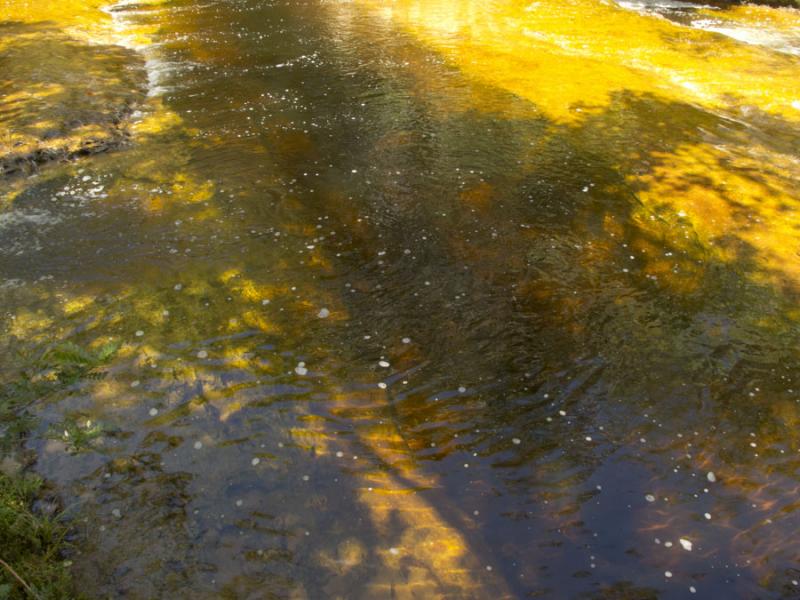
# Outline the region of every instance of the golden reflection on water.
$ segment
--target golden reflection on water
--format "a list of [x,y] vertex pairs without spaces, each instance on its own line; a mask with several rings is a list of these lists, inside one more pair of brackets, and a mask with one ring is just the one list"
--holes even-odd
[[[367,7],[376,18],[388,20],[438,52],[465,75],[530,101],[549,120],[569,128],[566,134],[605,144],[598,149],[625,178],[642,204],[638,218],[642,227],[685,248],[689,240],[681,240],[684,221],[699,236],[704,254],[734,264],[744,253],[755,253],[754,281],[797,288],[800,239],[796,213],[800,187],[800,164],[794,151],[800,130],[800,92],[797,87],[798,59],[737,42],[712,33],[688,29],[660,18],[642,16],[605,2],[529,2],[501,1],[477,3],[466,0],[376,2],[367,0],[355,4]],[[752,7],[712,13],[742,24],[778,23],[788,31],[797,26],[796,11]],[[615,115],[626,116],[626,110],[646,113],[631,127],[615,120]],[[502,113],[503,107],[474,103],[471,108]],[[718,127],[738,131],[726,139],[711,133]],[[666,220],[658,223],[648,222],[655,213]],[[621,97],[634,99],[626,109]],[[665,285],[670,285],[670,276],[661,276]],[[653,264],[653,274],[664,270]]]
[[[122,26],[106,9],[110,3],[90,0],[70,0],[54,3],[32,2],[28,0],[9,0],[0,7],[0,54],[3,64],[0,86],[3,92],[0,122],[0,167],[3,175],[25,173],[35,170],[37,163],[97,153],[120,146],[128,138],[130,120],[134,110],[143,108],[146,79],[142,56],[133,50],[148,46],[156,26]],[[140,123],[143,130],[153,131],[156,123]],[[157,5],[161,0],[145,0],[141,5]],[[159,113],[151,106],[152,115]]]
[[[615,92],[625,91],[643,94],[655,94],[667,100],[688,101],[708,108],[737,110],[748,104],[796,123],[800,120],[800,111],[791,106],[797,99],[795,60],[700,31],[688,30],[662,19],[645,17],[608,3],[589,0],[568,2],[506,0],[478,3],[469,0],[401,1],[385,2],[366,0],[356,2],[374,11],[375,16],[392,21],[439,52],[466,74],[530,100],[549,118],[560,123],[581,121],[583,111],[601,111],[609,105]],[[737,14],[736,19],[758,18],[745,12]]]

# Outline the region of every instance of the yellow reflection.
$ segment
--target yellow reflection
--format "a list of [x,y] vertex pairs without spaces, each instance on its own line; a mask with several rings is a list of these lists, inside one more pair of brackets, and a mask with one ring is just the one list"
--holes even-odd
[[33,0],[5,0],[0,8],[0,20],[15,21],[28,23],[37,22],[49,22],[59,24],[79,24],[83,26],[107,18],[100,9],[109,2],[102,0],[60,0],[56,2],[45,2]]
[[94,0],[67,0],[63,2],[34,2],[26,0],[8,0],[0,4],[0,60],[3,64],[0,82],[5,91],[0,101],[0,175],[25,173],[38,163],[104,151],[119,144],[125,138],[133,106],[143,99],[145,84],[143,60],[132,48],[147,42],[146,32],[102,10],[109,2]]
[[[632,242],[647,258],[644,272],[679,293],[695,292],[702,283],[702,262],[711,260],[740,266],[755,282],[800,287],[798,204],[800,197],[800,164],[789,140],[800,138],[800,90],[796,82],[800,60],[793,56],[641,14],[595,0],[556,1],[498,0],[483,3],[472,0],[355,0],[369,18],[406,31],[469,78],[527,100],[548,119],[553,135],[599,156],[625,179],[641,203],[631,206],[636,225],[644,235]],[[709,10],[707,15],[744,27],[761,27],[780,33],[796,32],[800,18],[796,11],[756,7],[741,7],[725,11]],[[486,183],[462,191],[461,200],[471,211],[485,211],[491,206],[492,191]],[[494,97],[474,93],[469,107],[512,118]],[[691,256],[676,274],[676,260],[644,239],[647,235]],[[343,4],[336,16],[345,24],[356,23],[363,15]],[[606,232],[623,240],[625,225],[606,215]],[[425,69],[416,69],[418,78],[429,77]]]
[[357,4],[370,9],[374,17],[395,23],[441,54],[465,74],[534,102],[548,118],[561,122],[576,122],[586,109],[601,109],[609,105],[613,93],[625,90],[643,93],[654,93],[669,99],[689,100],[707,107],[726,108],[735,102],[755,105],[766,111],[798,122],[800,111],[791,104],[798,100],[796,61],[707,32],[683,28],[663,19],[643,16],[598,0],[577,0],[567,3],[556,0],[501,0],[482,2],[467,0],[356,0]]
[[[93,43],[114,43],[120,41],[120,35],[124,33],[128,42],[136,40],[141,43],[149,43],[150,37],[157,27],[129,29],[123,32],[119,30],[109,9],[118,2],[107,0],[69,0],[47,1],[25,0],[5,0],[0,6],[0,21],[31,24],[35,23],[53,26]],[[136,5],[156,5],[164,3],[164,0],[137,0]]]
[[[670,153],[654,153],[657,164],[650,173],[632,178],[635,184],[643,187],[638,197],[643,201],[641,225],[650,230],[661,229],[660,234],[667,237],[672,247],[691,251],[692,245],[699,241],[704,249],[705,259],[731,263],[748,259],[752,264],[740,263],[742,267],[751,268],[754,281],[780,286],[787,283],[800,284],[800,266],[796,257],[800,244],[800,216],[797,201],[800,196],[800,168],[795,158],[758,146],[747,148],[746,152],[736,148],[719,149],[711,144],[684,144]],[[660,211],[665,221],[648,221],[645,214]],[[687,226],[692,232],[692,236],[685,235]]]
[[151,110],[141,119],[135,123],[132,129],[135,134],[142,135],[157,135],[174,128],[179,128],[182,124],[182,119],[175,113],[166,109],[161,101],[157,99],[151,102]]

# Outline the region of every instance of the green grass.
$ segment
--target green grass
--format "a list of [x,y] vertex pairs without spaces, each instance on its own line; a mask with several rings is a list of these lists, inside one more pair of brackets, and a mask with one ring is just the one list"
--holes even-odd
[[[44,481],[30,473],[7,474],[0,472],[0,600],[23,599],[58,600],[76,598],[68,567],[63,558],[67,528],[57,517],[38,514],[33,510],[34,502],[41,493]],[[73,343],[59,343],[39,352],[36,357],[26,356],[18,358],[22,367],[15,371],[12,380],[0,385],[0,460],[21,447],[36,423],[35,405],[56,397],[57,392],[68,393],[83,381],[102,378],[105,374],[102,369],[116,353],[118,344],[108,343],[95,350],[85,349]],[[99,426],[85,421],[80,425],[76,419],[68,419],[51,427],[48,435],[66,441],[69,452],[78,452],[90,448],[92,442],[103,433]]]
[[67,528],[55,518],[35,514],[31,508],[43,485],[42,479],[31,475],[20,475],[10,476],[0,473],[0,561],[0,600],[35,598],[51,600],[75,598],[67,564],[61,557]]

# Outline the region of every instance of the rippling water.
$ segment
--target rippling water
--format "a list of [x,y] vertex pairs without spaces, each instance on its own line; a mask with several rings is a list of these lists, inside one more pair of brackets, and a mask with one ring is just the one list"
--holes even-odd
[[[155,4],[122,4],[110,10],[116,33],[145,55],[151,89],[128,145],[116,152],[42,169],[35,177],[1,182],[0,259],[3,353],[32,352],[60,339],[91,347],[111,339],[124,343],[103,380],[77,383],[48,404],[31,446],[40,453],[37,469],[58,486],[77,524],[81,551],[73,560],[92,595],[139,598],[673,598],[794,597],[800,594],[797,541],[800,446],[798,287],[800,283],[800,103],[797,12],[693,7],[691,21],[592,1],[362,0],[351,1],[170,0]],[[89,450],[72,454],[68,441],[43,435],[65,421],[100,423],[107,433]],[[728,27],[774,33],[766,47],[697,28],[697,18],[727,19]]]

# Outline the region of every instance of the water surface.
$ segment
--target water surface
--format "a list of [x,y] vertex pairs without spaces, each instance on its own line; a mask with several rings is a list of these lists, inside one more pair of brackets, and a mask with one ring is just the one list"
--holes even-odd
[[[250,598],[785,598],[800,596],[797,541],[800,447],[797,385],[800,264],[800,103],[797,13],[690,8],[776,34],[765,45],[697,27],[696,22],[589,0],[569,2],[362,0],[352,1],[170,0],[111,8],[117,39],[143,54],[150,93],[136,114],[131,142],[115,152],[44,168],[34,176],[1,182],[0,264],[4,354],[31,352],[61,339],[93,347],[112,339],[124,343],[103,380],[78,383],[47,404],[31,446],[41,454],[36,468],[58,486],[77,523],[80,553],[72,558],[88,590],[99,597]],[[44,432],[67,421],[102,425],[107,434],[82,453]]]

